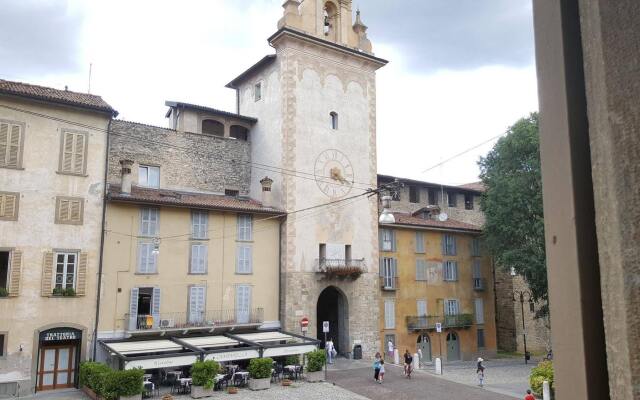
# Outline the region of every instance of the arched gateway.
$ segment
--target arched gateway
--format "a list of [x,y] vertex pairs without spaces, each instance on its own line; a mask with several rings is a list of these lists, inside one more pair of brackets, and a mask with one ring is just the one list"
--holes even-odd
[[317,338],[322,341],[322,347],[324,347],[325,335],[323,331],[323,321],[329,321],[329,333],[325,334],[327,339],[332,339],[335,347],[338,353],[344,354],[350,351],[349,334],[349,323],[348,302],[346,296],[341,290],[334,286],[329,286],[322,291],[318,297],[316,313],[317,317]]

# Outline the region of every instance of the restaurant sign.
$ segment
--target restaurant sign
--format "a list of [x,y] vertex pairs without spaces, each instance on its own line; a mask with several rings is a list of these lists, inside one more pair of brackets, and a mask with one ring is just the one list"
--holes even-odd
[[66,328],[62,329],[54,329],[43,332],[39,335],[42,342],[51,342],[66,341],[79,340],[81,336],[81,331],[71,328]]
[[125,369],[127,370],[137,368],[148,369],[152,369],[172,367],[177,367],[191,365],[197,361],[198,357],[197,355],[188,355],[186,356],[166,357],[162,357],[147,359],[127,361],[125,363]]
[[316,350],[317,346],[310,344],[307,345],[289,346],[266,348],[263,353],[263,357],[274,357],[290,355],[299,354],[305,354],[312,351]]
[[214,360],[218,362],[222,362],[247,359],[258,358],[259,354],[258,350],[252,349],[253,350],[248,350],[230,351],[206,354],[205,360]]

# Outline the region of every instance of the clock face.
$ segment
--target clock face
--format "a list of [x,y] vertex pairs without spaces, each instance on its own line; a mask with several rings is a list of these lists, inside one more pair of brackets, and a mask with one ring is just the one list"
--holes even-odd
[[342,197],[350,192],[354,182],[354,174],[352,165],[346,155],[338,150],[332,149],[322,151],[315,161],[314,173],[317,185],[323,193],[332,198],[337,198]]

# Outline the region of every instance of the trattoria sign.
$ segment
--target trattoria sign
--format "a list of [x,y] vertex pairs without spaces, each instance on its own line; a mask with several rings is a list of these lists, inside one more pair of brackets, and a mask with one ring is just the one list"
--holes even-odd
[[61,341],[80,340],[80,332],[76,330],[58,330],[54,331],[46,331],[41,334],[41,342],[53,342]]

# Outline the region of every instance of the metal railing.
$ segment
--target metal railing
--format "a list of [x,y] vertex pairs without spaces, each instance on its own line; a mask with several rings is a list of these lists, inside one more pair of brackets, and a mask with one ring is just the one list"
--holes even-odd
[[360,259],[334,259],[322,258],[320,259],[316,259],[316,272],[331,273],[335,273],[340,274],[341,272],[348,273],[356,272],[363,273],[365,268],[364,258]]
[[399,280],[397,276],[380,276],[380,285],[382,290],[385,291],[394,291],[398,289],[398,286]]
[[456,315],[436,316],[406,316],[406,322],[408,330],[432,330],[436,328],[436,323],[441,323],[443,328],[449,328],[470,327],[473,323],[473,314],[454,314]]
[[255,309],[243,310],[230,309],[224,310],[211,310],[195,313],[182,312],[151,314],[125,314],[125,323],[129,331],[168,330],[207,328],[222,326],[229,326],[247,324],[259,324],[264,322],[264,312],[263,308],[253,308]]
[[477,291],[482,291],[486,290],[486,279],[484,278],[473,278],[473,289]]

